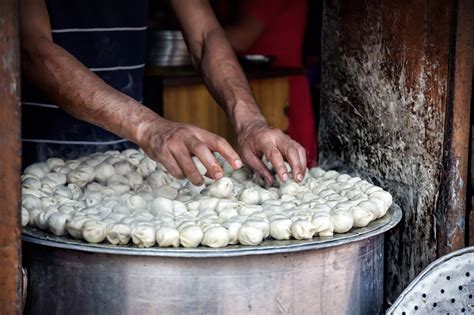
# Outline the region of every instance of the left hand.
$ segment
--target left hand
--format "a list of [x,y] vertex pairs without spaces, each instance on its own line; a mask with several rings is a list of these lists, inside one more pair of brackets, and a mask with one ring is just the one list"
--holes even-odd
[[295,181],[300,182],[304,177],[307,163],[305,150],[300,144],[293,140],[280,129],[272,128],[262,121],[248,124],[238,135],[238,139],[241,149],[241,155],[246,165],[259,174],[265,181],[269,185],[273,184],[274,179],[272,175],[261,160],[263,154],[270,161],[281,180],[285,182],[288,178],[287,170],[284,161],[286,160],[290,164]]

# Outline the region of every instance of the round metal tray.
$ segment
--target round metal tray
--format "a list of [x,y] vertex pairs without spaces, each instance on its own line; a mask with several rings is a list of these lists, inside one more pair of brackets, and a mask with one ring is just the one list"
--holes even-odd
[[27,227],[23,228],[22,240],[26,242],[59,248],[79,250],[89,252],[124,255],[147,256],[184,257],[223,257],[268,254],[294,252],[332,247],[362,240],[381,234],[394,227],[401,220],[402,214],[400,207],[393,204],[385,216],[370,223],[367,227],[352,229],[349,233],[337,234],[331,237],[316,237],[310,240],[289,240],[285,241],[267,240],[257,246],[250,246],[234,245],[221,248],[210,248],[201,246],[196,248],[164,248],[158,247],[144,248],[140,248],[130,245],[121,246],[105,243],[95,244],[91,244],[84,241],[73,239],[69,237],[61,237],[53,235],[35,228]]

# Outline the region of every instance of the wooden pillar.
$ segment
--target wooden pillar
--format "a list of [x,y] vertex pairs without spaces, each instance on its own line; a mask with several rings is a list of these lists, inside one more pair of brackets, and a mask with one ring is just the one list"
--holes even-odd
[[439,0],[388,0],[376,1],[354,0],[325,0],[323,19],[322,52],[323,57],[320,138],[320,165],[326,168],[339,167],[369,179],[391,192],[405,214],[399,227],[386,236],[386,296],[392,301],[422,269],[439,255],[464,245],[463,240],[464,201],[465,189],[459,186],[466,181],[468,118],[466,114],[466,90],[459,92],[466,85],[465,74],[458,73],[463,62],[455,58],[462,58],[456,45],[456,38],[470,36],[458,29],[460,5],[466,5],[470,0],[449,1]]
[[20,314],[20,293],[21,243],[20,214],[19,210],[20,198],[20,179],[21,157],[20,126],[20,82],[19,71],[20,67],[19,50],[18,17],[18,2],[13,0],[2,0],[0,4],[0,141],[1,145],[0,154],[0,278],[0,314]]

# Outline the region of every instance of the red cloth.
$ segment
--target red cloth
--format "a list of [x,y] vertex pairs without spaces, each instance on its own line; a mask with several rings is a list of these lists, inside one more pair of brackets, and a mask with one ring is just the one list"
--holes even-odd
[[[254,0],[247,1],[243,7],[243,14],[251,15],[263,23],[265,27],[264,31],[254,44],[248,49],[247,54],[260,54],[276,56],[274,66],[302,67],[302,48],[307,16],[307,0]],[[306,148],[308,165],[312,166],[316,162],[317,154],[317,143],[316,130],[308,81],[305,75],[289,76],[289,106],[288,111],[289,125],[287,133],[293,138]]]

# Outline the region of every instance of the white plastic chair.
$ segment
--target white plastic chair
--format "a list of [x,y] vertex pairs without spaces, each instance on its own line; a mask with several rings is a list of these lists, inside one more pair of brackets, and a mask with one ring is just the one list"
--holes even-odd
[[388,310],[386,314],[402,315],[417,314],[442,314],[446,315],[463,314],[474,314],[474,247],[469,247],[454,252],[444,256],[433,262],[414,279]]

